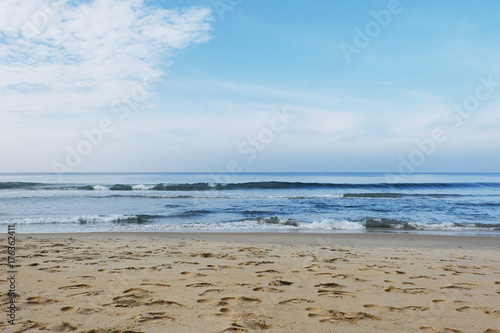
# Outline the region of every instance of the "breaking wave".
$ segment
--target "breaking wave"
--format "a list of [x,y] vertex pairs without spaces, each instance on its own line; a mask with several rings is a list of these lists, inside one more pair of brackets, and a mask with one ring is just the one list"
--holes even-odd
[[[496,188],[500,188],[500,183],[496,182],[473,182],[451,183],[349,183],[314,183],[292,182],[267,181],[261,182],[227,183],[228,184],[200,182],[202,183],[158,184],[135,184],[95,185],[65,186],[63,187],[58,184],[49,184],[18,182],[4,182],[0,183],[0,189],[28,188],[33,189],[58,189],[99,190],[124,191],[143,190],[166,191],[198,191],[221,190],[269,189],[363,189],[367,190],[394,189],[408,190],[431,189]],[[378,194],[374,193],[370,195],[376,196]],[[398,195],[397,192],[392,195]]]
[[23,225],[28,224],[51,224],[64,223],[71,224],[69,223],[85,224],[108,223],[121,223],[140,224],[145,223],[158,216],[146,215],[127,215],[111,214],[109,215],[89,215],[69,217],[64,217],[26,218],[22,219],[0,220],[0,224],[19,224]]
[[436,198],[455,197],[459,197],[464,195],[456,194],[419,194],[413,193],[409,194],[405,193],[345,193],[340,196],[344,198],[396,198],[427,197]]
[[124,226],[124,230],[133,231],[161,230],[166,231],[237,231],[282,230],[325,231],[344,230],[348,231],[391,230],[401,230],[470,231],[479,230],[500,231],[500,224],[476,223],[427,223],[385,218],[369,217],[359,220],[338,220],[327,218],[317,221],[301,221],[291,218],[284,218],[277,216],[249,218],[237,221],[200,223],[179,223],[173,224],[161,223],[161,220],[176,217],[184,218],[210,214],[209,210],[193,210],[175,215],[121,215],[117,214],[103,215],[73,216],[75,217],[29,218],[5,220],[0,220],[0,225],[10,224],[29,225],[60,224],[102,225],[101,231],[114,230],[116,225]]
[[43,184],[38,183],[20,182],[0,182],[0,189],[18,189],[16,188],[22,189],[33,188]]

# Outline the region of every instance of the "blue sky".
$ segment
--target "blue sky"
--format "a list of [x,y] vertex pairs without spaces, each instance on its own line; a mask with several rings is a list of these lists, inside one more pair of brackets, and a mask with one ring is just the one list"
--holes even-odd
[[[495,1],[343,1],[189,0],[142,1],[138,0],[34,1],[29,5],[7,0],[0,13],[0,90],[3,102],[0,108],[0,171],[82,172],[87,171],[230,171],[362,171],[400,172],[453,171],[499,171],[500,105],[500,56],[498,17],[499,3]],[[358,50],[347,59],[340,45],[350,45]],[[360,32],[366,44],[355,44]],[[289,114],[289,119],[281,123],[278,115]],[[374,19],[377,15],[385,19],[382,25]]]

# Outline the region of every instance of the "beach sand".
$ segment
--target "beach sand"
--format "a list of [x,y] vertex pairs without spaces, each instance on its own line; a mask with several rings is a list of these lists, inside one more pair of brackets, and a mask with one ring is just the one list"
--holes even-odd
[[[92,234],[18,234],[16,287],[17,301],[16,325],[9,325],[6,311],[0,318],[0,331],[5,332],[250,332],[262,330],[275,332],[500,332],[500,238],[387,234],[264,234],[96,233]],[[9,305],[5,241],[0,247],[3,253],[0,280],[0,301],[4,310]]]

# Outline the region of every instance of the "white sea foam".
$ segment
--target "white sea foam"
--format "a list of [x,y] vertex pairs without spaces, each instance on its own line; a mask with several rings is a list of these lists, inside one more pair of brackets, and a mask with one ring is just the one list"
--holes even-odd
[[140,185],[136,185],[132,186],[132,189],[135,190],[149,190],[153,188],[155,186],[149,186],[141,184]]
[[111,214],[109,215],[75,216],[71,217],[49,218],[50,217],[40,218],[28,218],[20,219],[4,220],[0,220],[0,224],[24,224],[22,225],[30,224],[43,224],[66,223],[105,223],[137,219],[138,217],[134,215],[127,215]]
[[109,188],[105,186],[98,185],[94,185],[93,188],[95,190],[101,191],[105,191],[109,190]]
[[342,194],[323,194],[321,195],[312,195],[309,197],[333,197],[337,198],[342,196]]
[[364,226],[360,223],[347,221],[336,221],[329,219],[325,219],[319,222],[314,222],[310,223],[306,222],[297,222],[298,225],[293,225],[288,221],[280,218],[280,223],[264,223],[261,221],[252,221],[250,220],[234,222],[206,223],[169,224],[167,225],[148,225],[140,226],[149,229],[169,231],[167,230],[184,231],[192,230],[209,231],[215,231],[220,230],[235,231],[240,230],[244,231],[261,230],[271,231],[272,230],[356,230],[365,230]]
[[488,230],[488,228],[482,228],[474,226],[458,225],[457,225],[453,223],[425,223],[413,222],[409,222],[408,225],[409,228],[417,230],[431,230],[448,231],[471,230]]
[[[13,224],[23,225],[30,230],[34,227],[39,232],[37,225],[53,224],[60,226],[49,229],[41,229],[47,232],[84,232],[107,231],[176,231],[180,232],[201,231],[218,231],[222,232],[245,231],[302,231],[306,232],[319,231],[362,231],[366,229],[364,223],[326,218],[320,221],[304,222],[288,219],[284,219],[277,216],[270,218],[258,220],[249,220],[229,222],[195,223],[169,224],[159,223],[149,223],[141,224],[135,222],[143,222],[143,216],[131,215],[111,214],[107,215],[87,215],[68,217],[53,217],[0,220],[0,225]],[[398,230],[445,231],[487,231],[492,229],[469,225],[459,225],[452,223],[431,223],[409,222],[404,224],[394,224],[388,230]],[[129,222],[124,224],[115,222]]]
[[365,226],[359,222],[355,222],[343,220],[337,221],[330,219],[326,218],[319,222],[316,221],[311,223],[301,223],[298,227],[299,229],[316,230],[364,230]]

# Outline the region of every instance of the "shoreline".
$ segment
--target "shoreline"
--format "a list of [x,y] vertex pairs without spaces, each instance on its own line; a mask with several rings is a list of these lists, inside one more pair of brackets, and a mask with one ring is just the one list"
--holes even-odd
[[87,233],[17,233],[18,237],[48,238],[61,239],[72,237],[88,239],[102,237],[136,239],[167,239],[180,240],[217,241],[239,243],[300,244],[355,246],[375,246],[414,247],[457,247],[500,248],[500,239],[496,236],[438,235],[406,234],[398,233],[296,233],[274,232],[91,232]]

